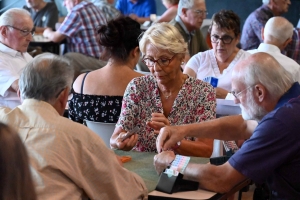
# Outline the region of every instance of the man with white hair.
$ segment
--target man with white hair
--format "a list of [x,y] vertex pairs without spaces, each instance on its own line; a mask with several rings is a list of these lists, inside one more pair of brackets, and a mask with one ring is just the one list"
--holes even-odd
[[29,12],[23,9],[19,8],[12,8],[3,13],[0,17],[0,106],[5,106],[13,108],[21,104],[19,97],[17,96],[17,92],[19,88],[18,80],[22,70],[24,67],[32,58],[27,52],[27,49],[30,42],[34,33],[34,26]]
[[[270,55],[266,53],[259,52],[239,62],[234,69],[232,76],[232,87],[235,98],[235,103],[239,103],[241,107],[243,120],[240,116],[229,116],[196,124],[180,126],[168,126],[161,129],[156,143],[158,152],[164,151],[154,157],[154,162],[156,169],[159,173],[169,165],[175,157],[174,153],[168,149],[187,136],[206,138],[214,138],[224,140],[248,139],[242,146],[227,162],[222,165],[217,166],[213,165],[188,164],[186,168],[182,169],[184,178],[200,182],[200,187],[220,193],[226,193],[239,183],[248,178],[258,184],[265,183],[268,185],[270,191],[271,199],[300,199],[300,175],[299,171],[300,165],[300,119],[299,115],[300,111],[300,86],[298,82],[294,82],[290,74]],[[259,121],[258,125],[251,119]]]
[[269,19],[274,16],[279,16],[287,12],[288,12],[289,5],[291,4],[290,0],[262,0],[263,4],[262,6],[258,8],[249,15],[244,24],[241,37],[241,48],[245,50],[249,50],[258,48],[259,44],[264,41],[261,37],[261,31],[264,26]]
[[141,177],[123,168],[112,150],[108,149],[99,136],[83,125],[72,121],[62,116],[64,112],[73,79],[74,69],[65,58],[49,53],[45,53],[37,56],[25,67],[19,79],[20,93],[23,104],[13,109],[5,108],[0,108],[0,120],[15,128],[19,134],[28,152],[32,174],[38,199],[53,199],[57,200],[74,199],[109,199],[113,200],[122,199],[147,199],[147,189]]
[[199,52],[205,51],[209,49],[207,44],[201,33],[200,28],[203,22],[206,17],[207,13],[205,2],[205,0],[180,0],[178,5],[178,9],[176,18],[171,21],[170,24],[174,25],[179,31],[188,45],[189,55],[187,58],[191,57]]
[[291,73],[295,82],[300,82],[300,67],[298,63],[292,59],[282,54],[281,51],[291,42],[293,34],[293,25],[286,19],[282,17],[276,16],[278,17],[273,17],[269,19],[265,26],[262,30],[261,36],[263,40],[263,44],[262,42],[257,49],[247,51],[251,53],[261,52],[265,52],[273,56],[287,71]]

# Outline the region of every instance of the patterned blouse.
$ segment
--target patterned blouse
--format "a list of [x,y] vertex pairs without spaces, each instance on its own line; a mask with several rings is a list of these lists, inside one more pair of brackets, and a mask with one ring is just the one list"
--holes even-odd
[[69,102],[69,108],[68,110],[69,114],[69,118],[74,121],[81,123],[85,120],[100,122],[109,123],[115,123],[118,121],[121,109],[121,103],[124,96],[110,96],[94,95],[90,95],[77,93],[73,93],[73,98]]
[[[116,126],[121,128],[127,131],[132,130],[137,124],[140,128],[138,141],[136,145],[133,149],[139,151],[156,152],[156,142],[157,134],[155,134],[153,129],[147,126],[146,122],[151,121],[151,114],[155,112],[158,113],[163,113],[163,108],[156,79],[151,75],[135,78],[128,84],[124,94],[121,113],[120,117]],[[216,112],[216,98],[214,89],[211,85],[200,80],[195,79],[189,76],[185,81],[174,102],[169,115],[168,118],[170,125],[174,125],[189,124],[209,120],[215,118]],[[189,137],[185,139],[194,141],[197,138]]]

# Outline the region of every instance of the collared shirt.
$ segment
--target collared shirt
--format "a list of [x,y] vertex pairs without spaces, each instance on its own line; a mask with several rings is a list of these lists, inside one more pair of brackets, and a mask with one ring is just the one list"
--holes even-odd
[[261,43],[258,48],[259,49],[251,50],[247,51],[252,54],[258,52],[265,52],[273,56],[285,69],[286,70],[291,73],[292,76],[294,81],[296,82],[300,82],[300,68],[299,64],[292,59],[282,54],[280,50],[277,46],[271,44]]
[[23,53],[21,53],[1,43],[0,44],[0,106],[6,106],[12,108],[13,108],[21,104],[19,97],[18,98],[17,93],[12,91],[8,90],[14,81],[18,80],[22,71],[22,70],[28,62],[32,60],[32,58],[27,52]]
[[110,4],[105,0],[91,0],[92,3],[96,6],[101,9],[103,14],[105,15],[106,19],[106,21],[109,21],[116,18],[121,14],[119,10],[118,10],[111,4]]
[[300,29],[298,28],[294,28],[292,39],[292,41],[288,44],[283,53],[287,56],[291,58],[297,62],[299,65],[300,63]]
[[271,10],[267,5],[262,5],[262,6],[258,8],[248,16],[243,27],[241,38],[241,41],[240,41],[242,49],[247,50],[255,49],[258,48],[259,44],[263,42],[262,38],[261,37],[261,31],[264,26],[269,19],[274,16],[274,15]]
[[188,35],[188,43],[190,43],[193,35],[195,35],[195,30],[190,32],[188,31],[185,25],[181,19],[180,16],[176,15],[175,20],[175,21],[179,23],[179,24],[187,35]]
[[99,136],[83,125],[72,121],[59,115],[57,111],[49,104],[45,102],[32,99],[26,99],[22,104],[13,110],[6,108],[0,108],[0,121],[8,124],[16,129],[25,145],[29,156],[32,173],[38,199],[46,200],[85,199],[86,197],[97,200],[132,199],[147,199],[147,189],[141,177],[127,170],[120,165],[113,151],[107,148]]
[[67,39],[67,48],[69,52],[74,52],[81,53],[85,55],[97,58],[100,58],[103,50],[103,47],[98,43],[97,38],[97,28],[101,25],[106,24],[105,18],[101,10],[92,3],[83,1],[82,2],[73,7],[73,8],[70,12],[66,17],[62,24],[57,31],[62,34],[67,36],[66,41]]
[[300,165],[300,136],[299,132],[300,128],[300,120],[299,116],[300,110],[300,87],[297,81],[279,100],[274,110],[270,112],[261,120],[250,138],[242,145],[241,149],[234,154],[229,160],[229,164],[238,171],[258,184],[265,182],[267,183],[271,192],[271,199],[279,200],[286,199],[300,199],[300,175],[299,171]]
[[156,5],[155,0],[139,0],[135,3],[133,3],[129,0],[118,0],[116,3],[115,7],[124,15],[136,14],[139,17],[150,17],[151,14],[156,14]]

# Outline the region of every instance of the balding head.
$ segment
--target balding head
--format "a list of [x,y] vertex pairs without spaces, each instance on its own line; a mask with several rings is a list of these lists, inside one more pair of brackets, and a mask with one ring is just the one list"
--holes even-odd
[[266,114],[274,109],[280,98],[293,84],[293,80],[290,74],[270,55],[266,53],[257,53],[252,55],[244,60],[240,61],[236,66],[233,71],[232,78],[232,88],[236,97],[235,101],[240,104],[242,115],[245,120],[255,120],[260,121]]
[[246,87],[252,86],[258,83],[262,84],[266,88],[272,99],[275,99],[282,96],[291,86],[294,82],[290,73],[285,70],[275,59],[274,57],[269,54],[260,52],[262,53],[256,53],[243,60],[238,63],[233,71],[232,78],[237,80],[246,85]]
[[278,46],[281,50],[282,45],[283,46],[287,44],[284,44],[290,42],[291,39],[293,34],[293,25],[286,19],[282,17],[276,16],[278,17],[273,17],[268,20],[264,28],[263,36],[264,40],[264,43],[271,44]]

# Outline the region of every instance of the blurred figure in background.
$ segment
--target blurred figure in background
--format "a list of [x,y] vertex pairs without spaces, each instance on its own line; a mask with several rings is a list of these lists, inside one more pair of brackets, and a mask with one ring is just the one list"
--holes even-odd
[[0,122],[0,175],[1,179],[0,184],[0,199],[3,200],[33,200],[37,199],[36,196],[33,183],[29,166],[29,161],[28,157],[27,152],[18,134],[12,129],[6,125]]
[[152,14],[156,14],[156,5],[155,0],[117,0],[115,7],[124,15],[131,17],[134,20],[141,24],[145,22],[146,21],[150,21],[150,15]]
[[269,19],[274,16],[279,16],[287,12],[291,2],[290,0],[262,0],[263,5],[251,13],[247,18],[244,24],[240,43],[241,43],[241,48],[245,50],[249,50],[258,48],[259,44],[263,42],[263,40],[261,37],[261,31],[264,26]]
[[114,2],[114,0],[90,0],[94,5],[101,9],[106,18],[106,21],[109,21],[115,19],[121,14],[119,10],[118,10],[113,6]]
[[180,0],[179,2],[177,14],[176,18],[171,21],[170,24],[174,25],[179,31],[188,45],[188,53],[185,57],[185,61],[186,63],[189,59],[191,57],[199,52],[205,51],[209,49],[207,44],[201,33],[200,28],[204,19],[206,18],[207,12],[205,2],[205,0]]
[[177,13],[179,0],[162,0],[162,4],[166,7],[167,10],[154,22],[169,22],[176,17]]
[[109,58],[108,63],[102,68],[89,73],[81,74],[76,80],[73,85],[74,92],[72,98],[69,102],[69,118],[74,121],[82,123],[85,120],[110,123],[116,123],[119,118],[124,92],[129,82],[134,78],[142,75],[133,70],[140,56],[138,38],[141,33],[140,24],[129,17],[124,17],[122,16],[114,20],[109,21],[107,25],[103,25],[98,29],[99,39],[99,43],[105,48],[104,51]]
[[17,94],[17,92],[19,89],[19,85],[18,81],[22,70],[28,62],[32,61],[32,56],[27,53],[28,46],[33,37],[34,31],[34,26],[29,12],[21,8],[12,8],[3,13],[0,17],[0,106],[4,106],[8,107],[13,108],[21,104],[20,99]]
[[41,35],[46,28],[50,28],[55,29],[55,25],[58,21],[58,10],[55,3],[51,2],[44,2],[44,0],[26,0],[26,4],[23,8],[30,12],[32,20],[33,20],[35,28],[35,32],[37,33],[41,33]]

